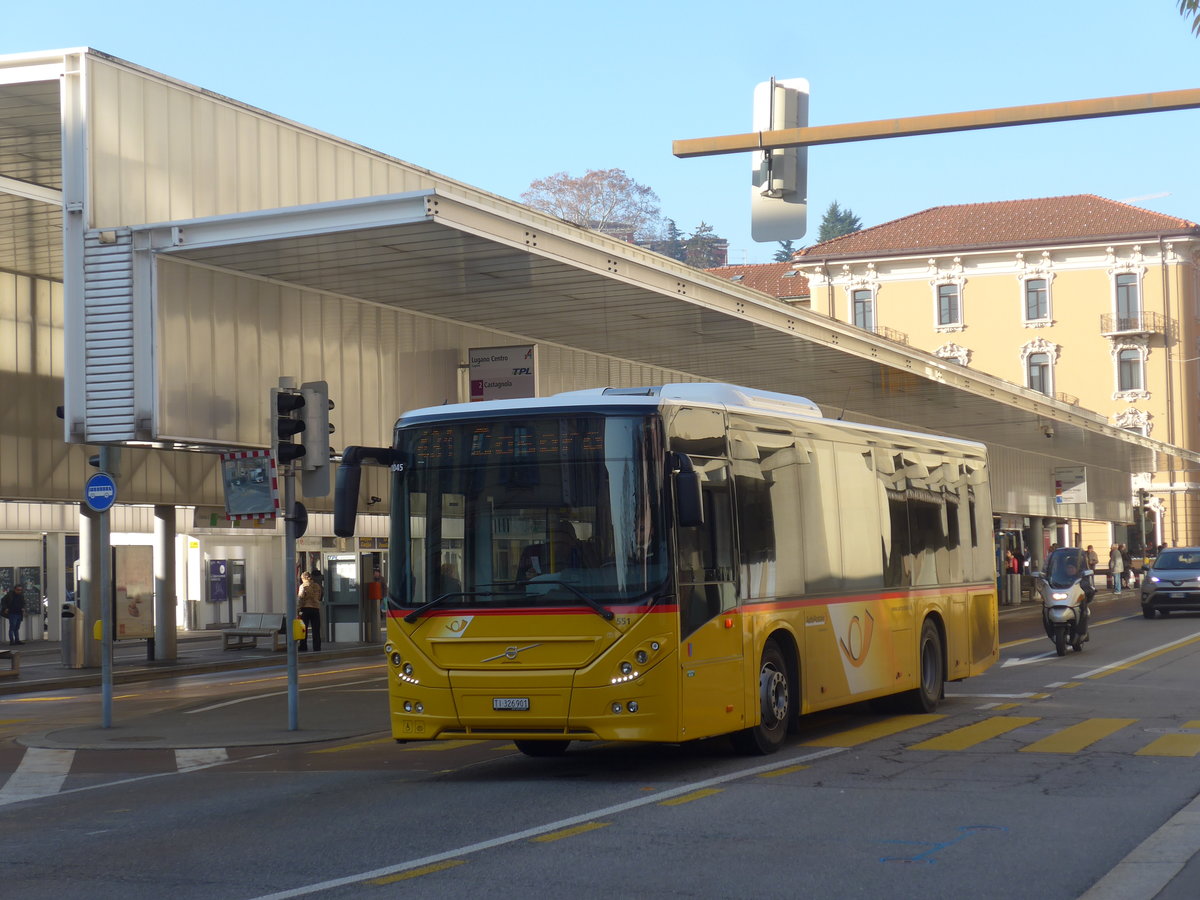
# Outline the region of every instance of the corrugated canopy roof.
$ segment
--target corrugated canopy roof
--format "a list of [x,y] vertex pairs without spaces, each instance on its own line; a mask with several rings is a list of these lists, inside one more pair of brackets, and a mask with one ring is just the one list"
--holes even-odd
[[[651,364],[712,379],[809,397],[831,415],[953,435],[1130,473],[1161,468],[1155,452],[1178,454],[1199,463],[1200,456],[1119,430],[1097,415],[813,313],[777,302],[756,291],[594,233],[561,224],[542,230],[549,220],[525,209],[497,210],[442,191],[429,191],[143,227],[159,252],[239,272],[481,326],[518,336]],[[1054,444],[1048,444],[1042,426],[1056,421]]]

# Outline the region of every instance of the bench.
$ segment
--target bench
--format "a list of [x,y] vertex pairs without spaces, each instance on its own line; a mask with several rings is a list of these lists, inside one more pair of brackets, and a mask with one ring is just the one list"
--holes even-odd
[[272,637],[272,649],[277,650],[286,649],[287,634],[281,630],[285,617],[280,613],[240,613],[236,627],[222,630],[224,650],[250,647],[257,648],[258,638]]
[[0,660],[8,659],[10,666],[8,670],[0,670],[0,677],[19,677],[20,667],[20,652],[13,650],[0,650]]

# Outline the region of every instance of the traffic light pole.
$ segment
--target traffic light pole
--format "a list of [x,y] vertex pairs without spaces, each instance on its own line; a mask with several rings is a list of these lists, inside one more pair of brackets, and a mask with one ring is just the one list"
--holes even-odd
[[297,540],[295,510],[295,477],[290,466],[283,475],[285,522],[285,570],[287,654],[288,688],[288,731],[298,730],[298,661],[297,644],[293,634],[294,624],[297,614],[296,553]]

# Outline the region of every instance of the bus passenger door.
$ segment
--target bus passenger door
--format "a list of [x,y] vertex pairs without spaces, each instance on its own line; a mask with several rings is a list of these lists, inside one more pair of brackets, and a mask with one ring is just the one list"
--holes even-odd
[[681,642],[679,652],[681,670],[680,723],[684,740],[735,731],[745,727],[743,709],[744,704],[741,619],[734,611],[737,604],[729,465],[721,460],[692,459],[701,477],[704,525],[676,528],[676,538]]

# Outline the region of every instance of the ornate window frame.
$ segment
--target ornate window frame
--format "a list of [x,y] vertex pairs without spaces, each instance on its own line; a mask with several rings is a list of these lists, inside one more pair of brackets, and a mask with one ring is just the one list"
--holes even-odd
[[[966,279],[960,257],[954,257],[948,269],[939,269],[936,259],[930,258],[928,262],[933,303],[932,312],[933,326],[936,333],[955,333],[965,331],[965,289]],[[957,308],[958,318],[957,322],[944,324],[940,322],[940,287],[953,284],[957,289]]]
[[1112,424],[1116,427],[1149,437],[1153,429],[1153,414],[1134,407],[1130,407],[1112,416]]
[[1055,389],[1056,385],[1055,372],[1060,350],[1060,346],[1043,338],[1039,337],[1026,343],[1021,349],[1020,355],[1023,379],[1026,387],[1033,390],[1029,382],[1029,373],[1028,362],[1030,357],[1035,354],[1043,353],[1047,355],[1049,360],[1048,373],[1048,389],[1044,394],[1051,397],[1055,396]]
[[[1019,300],[1019,316],[1024,328],[1042,328],[1054,325],[1053,308],[1053,282],[1056,274],[1053,268],[1053,262],[1049,251],[1042,251],[1038,260],[1032,263],[1027,261],[1023,252],[1016,253],[1017,279],[1020,287]],[[1044,280],[1046,284],[1046,316],[1034,319],[1026,318],[1027,282],[1031,280]]]
[[[877,332],[879,319],[878,295],[879,289],[879,280],[873,264],[868,264],[867,271],[857,277],[851,277],[844,287],[846,300],[847,322],[856,327],[862,327],[857,325],[855,318],[855,293],[859,291],[869,291],[871,295],[870,299],[871,307],[871,326],[868,330],[873,333]],[[850,276],[850,266],[843,266],[843,274]]]
[[[1115,389],[1112,400],[1132,402],[1151,399],[1151,394],[1146,388],[1146,364],[1151,350],[1145,338],[1126,337],[1112,343],[1111,353],[1113,360],[1113,372]],[[1123,351],[1132,351],[1138,353],[1141,369],[1140,374],[1141,388],[1122,390],[1120,386],[1120,357]]]
[[1128,259],[1122,260],[1118,258],[1114,246],[1106,247],[1107,273],[1109,277],[1110,295],[1110,310],[1114,317],[1118,317],[1117,275],[1132,274],[1136,276],[1138,310],[1139,314],[1145,313],[1145,276],[1147,271],[1141,245],[1134,245]]
[[935,356],[944,359],[953,361],[960,365],[965,366],[969,365],[970,357],[972,351],[953,342],[949,342],[934,350]]

